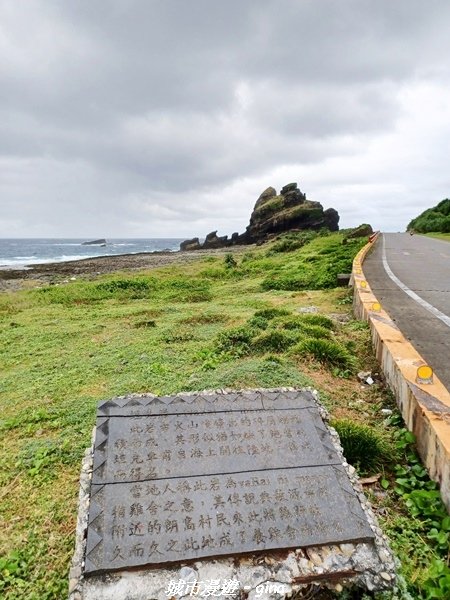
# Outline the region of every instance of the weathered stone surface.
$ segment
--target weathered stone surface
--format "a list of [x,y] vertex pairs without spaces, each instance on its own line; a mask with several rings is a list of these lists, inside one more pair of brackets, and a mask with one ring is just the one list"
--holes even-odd
[[[357,494],[360,506],[375,536],[373,540],[298,548],[281,552],[277,550],[238,555],[227,557],[203,558],[186,566],[183,562],[176,562],[166,565],[143,566],[130,569],[84,576],[84,568],[89,501],[93,454],[92,446],[86,452],[81,471],[80,484],[79,511],[76,532],[76,544],[70,578],[77,579],[76,588],[69,595],[70,600],[117,600],[124,597],[133,600],[165,600],[169,597],[189,596],[193,590],[187,584],[193,581],[199,584],[198,596],[202,596],[208,582],[212,580],[218,581],[222,597],[277,598],[308,595],[308,587],[312,581],[317,586],[339,590],[357,587],[359,591],[391,589],[395,581],[395,562],[368,502],[363,494]],[[245,391],[245,395],[263,396],[265,405],[267,392],[271,395],[270,407],[275,400],[278,405],[284,396],[287,407],[291,408],[288,394],[294,401],[296,395],[302,399],[315,399],[317,408],[321,416],[326,419],[327,415],[318,402],[317,392],[287,388]],[[139,394],[102,403],[103,413],[128,405],[134,409],[149,405],[152,399],[160,407],[167,403],[157,403],[153,396]],[[346,477],[355,491],[362,492],[357,475],[344,460],[336,431],[327,427],[333,445],[341,459]],[[239,397],[244,393],[231,390],[201,391],[202,398],[233,395]],[[174,403],[179,397],[195,399],[200,393],[189,392],[175,396]],[[175,593],[173,586],[181,582],[187,583],[184,592]],[[236,594],[225,593],[225,588],[231,583],[237,583]],[[268,583],[278,585],[277,593],[264,586]],[[391,574],[391,581],[379,576],[381,572]]]
[[229,392],[225,394],[199,393],[195,395],[182,393],[175,396],[162,396],[158,397],[148,394],[137,396],[115,398],[98,403],[97,417],[166,415],[179,414],[202,413],[229,411],[249,411],[265,409],[292,409],[315,408],[316,404],[313,395],[310,391],[267,391],[263,393],[256,391]]
[[180,245],[180,250],[183,251],[187,251],[200,249],[201,247],[198,236],[195,238],[190,239],[183,241]]
[[288,192],[297,191],[298,187],[296,182],[295,182],[285,185],[281,190],[281,195],[284,195],[288,193]]
[[207,235],[204,242],[202,246],[203,249],[214,248],[219,248],[224,247],[230,244],[227,236],[220,236],[222,237],[217,236],[217,231],[213,231]]
[[310,392],[266,392],[185,395],[158,398],[150,396],[115,399],[99,404],[95,442],[85,572],[92,573],[148,564],[158,564],[218,555],[239,554],[279,548],[290,548],[329,543],[371,539],[373,534],[349,482],[331,438]]
[[188,414],[101,418],[96,437],[93,478],[95,484],[141,481],[172,477],[196,476],[271,468],[306,466],[318,464],[339,464],[339,458],[327,441],[327,434],[316,410],[279,410],[227,412],[200,414]]
[[141,565],[183,561],[202,557],[325,544],[353,540],[372,539],[373,535],[341,465],[241,472],[224,475],[162,479],[139,484],[93,485],[91,495],[91,513],[87,545],[86,572],[118,569]]
[[324,215],[326,227],[332,231],[338,231],[339,229],[339,222],[340,218],[338,212],[333,208],[329,208],[324,211]]
[[271,187],[266,188],[263,192],[262,192],[257,201],[255,205],[255,208],[259,207],[272,197],[276,196],[276,192],[275,188]]
[[361,225],[353,229],[346,235],[346,239],[350,239],[354,238],[370,236],[373,232],[372,226],[369,224],[361,224]]

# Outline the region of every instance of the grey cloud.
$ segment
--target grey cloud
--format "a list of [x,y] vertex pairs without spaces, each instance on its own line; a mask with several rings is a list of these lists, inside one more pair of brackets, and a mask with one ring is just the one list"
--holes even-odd
[[[0,5],[0,157],[0,184],[3,218],[24,234],[41,226],[43,235],[60,232],[67,235],[83,230],[85,216],[107,223],[114,235],[134,234],[139,212],[173,225],[173,236],[194,226],[206,227],[220,208],[220,195],[241,180],[261,181],[260,189],[265,187],[269,173],[293,169],[293,179],[338,157],[350,161],[379,137],[395,129],[405,112],[401,91],[424,80],[447,86],[448,71],[450,4],[442,1],[391,0],[276,0],[213,2],[209,0],[115,0],[107,3],[83,0],[76,2],[37,1],[25,7],[7,0]],[[242,210],[248,211],[255,199],[237,192],[226,201],[231,204],[223,224],[235,225]],[[338,189],[344,175],[341,171],[323,175],[331,181],[327,198],[313,198],[333,206],[332,185]],[[370,184],[375,173],[351,175]],[[308,194],[308,181],[300,182]],[[9,235],[6,225],[0,235]]]

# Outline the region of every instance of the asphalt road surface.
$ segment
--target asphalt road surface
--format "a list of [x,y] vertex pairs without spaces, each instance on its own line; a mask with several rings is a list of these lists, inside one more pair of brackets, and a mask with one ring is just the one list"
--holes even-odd
[[364,262],[363,270],[370,287],[382,306],[396,323],[404,335],[433,369],[444,385],[450,390],[450,243],[418,235],[411,236],[407,233],[395,234],[388,233],[379,237],[373,250]]

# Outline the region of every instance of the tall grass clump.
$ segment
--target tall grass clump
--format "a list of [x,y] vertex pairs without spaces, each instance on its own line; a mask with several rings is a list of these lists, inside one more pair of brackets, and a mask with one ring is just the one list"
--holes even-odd
[[254,317],[261,317],[268,320],[274,319],[275,317],[284,316],[291,314],[287,309],[281,308],[274,307],[270,308],[255,311]]
[[299,333],[293,331],[271,330],[262,333],[252,340],[252,348],[257,352],[282,352],[288,349],[298,341],[299,337]]
[[292,354],[299,356],[310,356],[323,363],[347,369],[353,369],[355,365],[355,359],[342,344],[332,340],[311,338],[309,336],[301,341],[292,348]]
[[362,473],[369,473],[380,468],[386,463],[390,463],[395,460],[396,454],[393,444],[389,442],[383,433],[370,426],[345,419],[339,419],[331,422],[332,427],[334,427],[339,435],[346,459]]
[[306,325],[315,326],[319,326],[330,330],[334,328],[334,324],[333,320],[325,315],[321,314],[315,314],[308,313],[299,315],[300,320]]
[[256,331],[254,328],[244,325],[243,326],[235,327],[221,332],[217,337],[215,347],[215,351],[219,353],[227,353],[238,357],[250,354],[252,340],[255,335]]

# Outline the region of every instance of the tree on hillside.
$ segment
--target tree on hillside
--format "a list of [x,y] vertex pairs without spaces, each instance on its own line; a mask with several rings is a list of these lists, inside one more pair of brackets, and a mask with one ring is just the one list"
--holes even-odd
[[436,232],[445,233],[450,233],[450,199],[446,198],[434,207],[426,210],[408,224],[407,231],[414,230],[420,233]]

